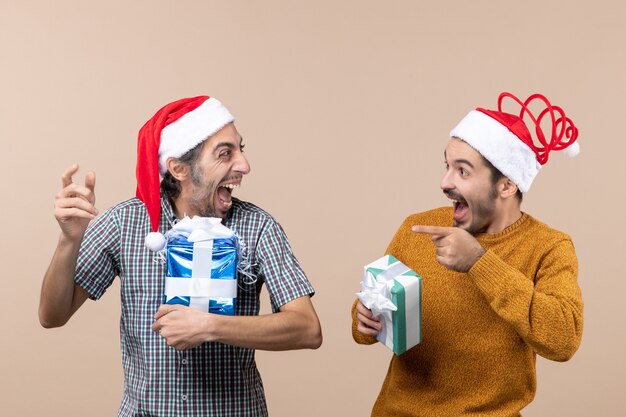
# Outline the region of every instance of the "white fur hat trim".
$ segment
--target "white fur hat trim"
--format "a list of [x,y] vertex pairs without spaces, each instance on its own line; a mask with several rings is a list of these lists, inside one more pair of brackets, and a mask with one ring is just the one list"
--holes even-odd
[[476,150],[509,179],[518,186],[519,190],[523,193],[527,192],[541,167],[533,150],[514,134],[504,125],[488,115],[478,110],[471,110],[451,132],[450,136],[463,140]]
[[171,157],[177,158],[181,156],[209,137],[216,133],[226,125],[234,121],[234,117],[219,100],[211,97],[194,110],[187,113],[162,129],[159,150],[159,169],[162,176],[167,172],[167,159]]

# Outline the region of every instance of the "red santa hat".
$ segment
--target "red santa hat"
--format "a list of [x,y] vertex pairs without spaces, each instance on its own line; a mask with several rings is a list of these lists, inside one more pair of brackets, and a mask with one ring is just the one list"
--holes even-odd
[[151,223],[152,231],[146,239],[146,245],[153,250],[160,250],[164,245],[165,241],[163,236],[158,233],[161,209],[160,196],[160,183],[159,174],[164,175],[167,171],[167,158],[181,156],[234,120],[233,116],[217,99],[207,96],[199,96],[190,98],[184,98],[168,104],[159,110],[139,131],[138,140],[136,173],[137,183],[136,196],[145,204]]
[[[533,94],[523,102],[512,94],[505,92],[499,95],[497,111],[478,108],[472,111],[451,131],[450,136],[463,140],[475,149],[503,174],[516,184],[522,193],[527,192],[540,169],[548,160],[549,152],[564,150],[570,156],[576,156],[580,150],[577,140],[578,130],[560,107],[554,106],[542,94]],[[519,115],[502,112],[502,101],[506,98],[512,98],[521,108]],[[541,126],[543,118],[550,115],[551,130],[548,138],[544,133]],[[527,115],[534,125],[534,130],[538,143],[534,141],[523,117]],[[539,101],[543,109],[535,116],[529,108],[532,101]]]

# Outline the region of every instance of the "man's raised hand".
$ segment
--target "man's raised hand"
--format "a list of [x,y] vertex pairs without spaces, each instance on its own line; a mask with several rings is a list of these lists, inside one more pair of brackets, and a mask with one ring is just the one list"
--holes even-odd
[[436,248],[437,254],[436,258],[438,262],[447,268],[459,272],[468,272],[486,251],[475,238],[470,233],[463,229],[456,227],[446,227],[434,226],[416,225],[411,228],[414,233],[429,234]]
[[61,230],[63,236],[72,240],[77,240],[81,239],[90,221],[99,213],[95,207],[95,173],[91,171],[86,174],[84,186],[73,182],[72,177],[79,169],[78,165],[74,164],[65,171],[62,176],[62,189],[57,194],[55,198],[55,207],[54,214],[60,226]]

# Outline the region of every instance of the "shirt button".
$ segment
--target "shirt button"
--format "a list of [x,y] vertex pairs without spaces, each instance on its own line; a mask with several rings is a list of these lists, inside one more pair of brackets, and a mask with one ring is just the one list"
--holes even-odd
[[184,365],[186,365],[188,362],[188,360],[186,359],[182,359],[181,363]]
[[185,401],[189,398],[188,397],[186,394],[183,394],[181,397],[182,400]]

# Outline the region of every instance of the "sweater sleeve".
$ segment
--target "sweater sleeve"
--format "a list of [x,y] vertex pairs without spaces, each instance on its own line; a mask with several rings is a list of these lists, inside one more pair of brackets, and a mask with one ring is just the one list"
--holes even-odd
[[556,361],[565,361],[571,358],[581,343],[583,320],[583,305],[581,293],[577,281],[578,267],[573,245],[570,240],[561,240],[546,252],[541,261],[534,282],[517,270],[510,266],[489,249],[471,269],[468,274],[484,295],[495,312],[514,327],[519,335],[541,356]]

